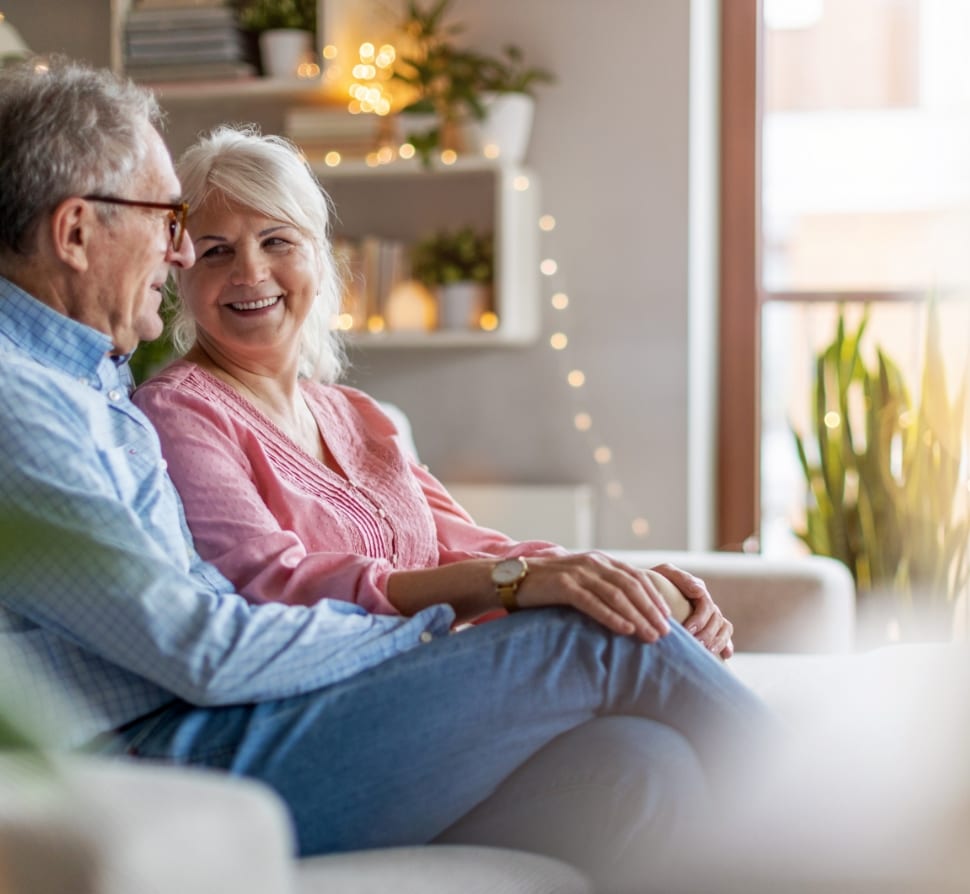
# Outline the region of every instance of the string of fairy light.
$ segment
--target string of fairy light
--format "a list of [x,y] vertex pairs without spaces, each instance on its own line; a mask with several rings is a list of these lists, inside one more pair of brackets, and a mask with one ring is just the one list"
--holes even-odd
[[[590,378],[586,371],[575,362],[574,338],[570,333],[570,310],[572,301],[564,283],[564,276],[557,259],[548,255],[540,261],[539,269],[543,278],[548,284],[548,302],[554,313],[552,331],[548,334],[547,345],[555,357],[558,377],[568,388],[572,398],[572,428],[583,437],[599,476],[601,489],[618,513],[622,512],[630,521],[630,530],[635,537],[645,540],[650,534],[649,520],[637,512],[627,495],[618,473],[615,454],[606,437],[604,427],[592,413],[587,397]],[[547,213],[539,217],[538,228],[545,234],[551,233],[557,226],[556,217]]]
[[[616,512],[628,517],[631,534],[638,539],[646,539],[650,533],[650,524],[645,516],[638,513],[629,499],[618,473],[614,450],[606,437],[604,425],[591,411],[587,398],[590,376],[575,360],[574,340],[570,333],[570,299],[559,262],[553,256],[544,256],[539,263],[539,272],[546,287],[543,291],[553,312],[553,331],[546,333],[546,343],[555,360],[556,375],[571,394],[571,426],[585,442],[603,493]],[[396,55],[393,45],[365,42],[358,48],[358,58],[350,70],[351,80],[347,90],[349,97],[348,110],[353,114],[372,114],[384,119],[391,115],[396,105],[389,83]],[[390,138],[391,127],[381,129],[385,136],[364,160],[371,166],[389,164],[399,159],[412,159],[416,153],[414,147],[406,142],[396,146]],[[545,237],[557,228],[557,220],[552,214],[544,213],[536,223]],[[446,166],[455,164],[459,156],[452,149],[446,149],[437,154],[437,161]],[[484,330],[496,329],[500,322],[494,313],[488,312],[480,322]],[[324,158],[325,164],[334,168],[343,162],[339,152],[330,152]],[[491,160],[500,156],[497,147],[487,145],[482,148],[482,155]],[[515,180],[513,188],[523,190],[530,188],[528,177],[523,175]],[[337,48],[328,45],[323,52],[324,58],[332,63],[336,60]],[[333,80],[344,75],[339,66],[330,65],[326,75]],[[382,321],[368,321],[367,328],[373,332],[382,331]]]

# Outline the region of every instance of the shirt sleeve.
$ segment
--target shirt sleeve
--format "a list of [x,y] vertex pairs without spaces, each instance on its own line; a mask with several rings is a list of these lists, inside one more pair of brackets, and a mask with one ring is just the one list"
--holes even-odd
[[[165,505],[178,504],[155,447],[151,473],[138,477],[127,461],[125,443],[104,450],[91,435],[91,419],[58,395],[59,381],[14,376],[7,367],[0,394],[0,600],[6,608],[108,662],[139,675],[194,704],[215,705],[291,696],[337,682],[418,645],[423,633],[445,634],[454,615],[445,606],[435,606],[409,618],[373,615],[350,603],[324,600],[311,607],[248,604],[213,570],[201,576],[197,559],[182,532],[156,523]],[[135,492],[135,505],[122,497],[125,491]]]
[[[264,468],[259,487],[255,482],[253,464],[260,459],[249,454],[241,443],[232,419],[220,403],[173,387],[149,384],[136,391],[135,401],[156,426],[170,474],[180,494],[196,545],[203,557],[217,566],[243,595],[251,601],[311,605],[324,597],[353,602],[372,613],[398,614],[386,596],[386,581],[393,568],[389,562],[344,552],[309,550],[298,530],[307,520],[294,521],[302,510],[287,505],[287,494],[279,492],[279,481]],[[262,489],[272,488],[277,507],[271,508]]]

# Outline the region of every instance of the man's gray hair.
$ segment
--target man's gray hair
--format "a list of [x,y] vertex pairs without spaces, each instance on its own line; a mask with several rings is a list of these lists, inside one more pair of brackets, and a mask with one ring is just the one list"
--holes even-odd
[[[191,235],[191,215],[213,195],[216,200],[231,201],[276,220],[286,221],[312,242],[321,271],[316,298],[302,329],[300,375],[328,383],[334,383],[343,371],[345,360],[341,337],[331,324],[339,312],[341,300],[341,277],[335,264],[330,237],[331,201],[297,147],[282,137],[261,134],[255,126],[234,127],[222,126],[205,136],[183,153],[176,166],[183,190],[183,197],[190,205],[189,230]],[[180,352],[186,351],[196,339],[195,323],[184,301],[178,300],[172,325],[172,341]],[[174,279],[177,287],[182,273],[176,269]]]
[[[146,154],[145,124],[159,128],[162,114],[152,93],[109,72],[90,68],[58,56],[38,57],[0,70],[0,253],[30,253],[39,219],[68,197],[93,193],[118,194],[135,174]],[[101,208],[98,213],[108,217],[110,208]]]

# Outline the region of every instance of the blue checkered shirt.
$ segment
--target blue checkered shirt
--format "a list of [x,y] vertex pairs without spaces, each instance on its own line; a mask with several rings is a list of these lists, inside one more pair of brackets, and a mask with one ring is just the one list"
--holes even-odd
[[129,371],[109,358],[110,338],[58,313],[0,277],[0,685],[21,710],[30,709],[61,745],[79,745],[178,699],[201,705],[244,703],[296,695],[345,679],[449,630],[454,613],[446,606],[435,606],[412,618],[368,614],[351,602],[324,600],[311,607],[247,603],[215,568],[197,557],[152,425],[129,400]]

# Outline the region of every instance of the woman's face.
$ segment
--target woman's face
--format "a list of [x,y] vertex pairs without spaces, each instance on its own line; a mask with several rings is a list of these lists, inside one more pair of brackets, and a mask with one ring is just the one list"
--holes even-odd
[[277,369],[299,358],[301,328],[315,300],[320,274],[315,245],[302,232],[286,222],[271,218],[214,194],[189,217],[189,232],[195,245],[197,263],[179,276],[179,293],[196,320],[198,343],[209,353],[250,368]]

